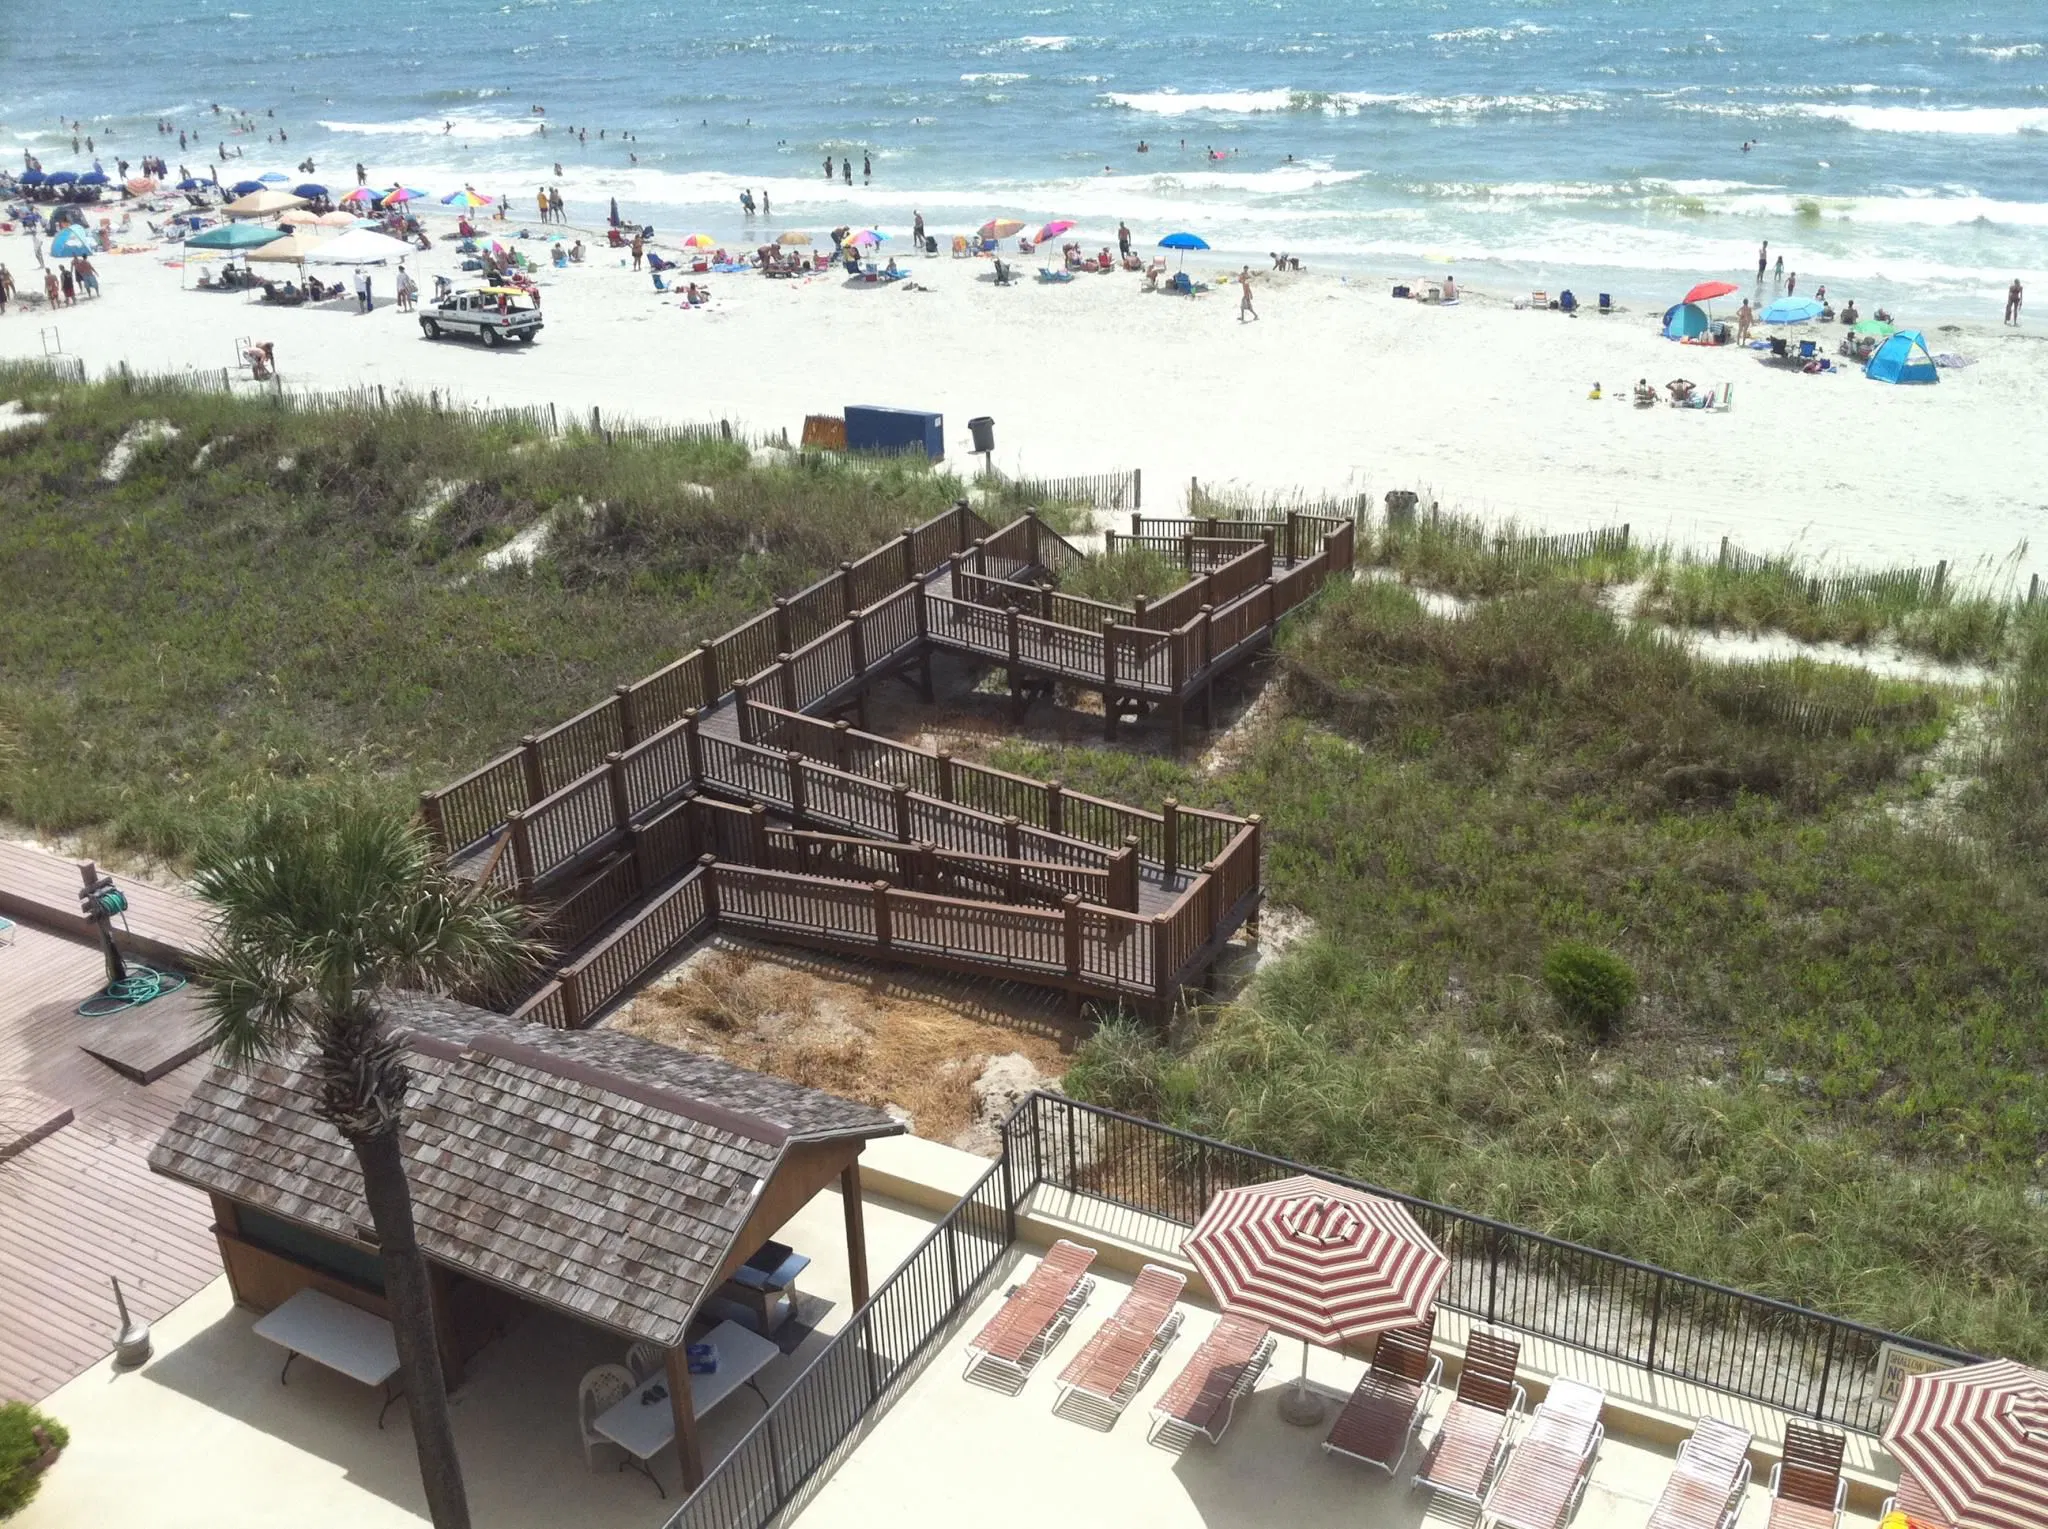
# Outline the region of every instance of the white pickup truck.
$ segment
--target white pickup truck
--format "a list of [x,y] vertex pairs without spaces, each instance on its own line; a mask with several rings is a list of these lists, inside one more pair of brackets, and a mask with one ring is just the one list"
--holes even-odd
[[544,324],[538,307],[528,295],[509,288],[486,288],[456,292],[437,300],[419,315],[424,336],[431,340],[447,335],[475,335],[490,347],[511,341],[523,340],[532,343]]

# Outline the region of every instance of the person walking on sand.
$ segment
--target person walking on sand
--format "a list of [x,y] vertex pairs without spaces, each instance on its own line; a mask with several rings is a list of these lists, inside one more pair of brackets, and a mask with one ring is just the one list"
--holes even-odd
[[631,268],[635,271],[641,270],[644,256],[645,245],[643,236],[636,232],[630,245],[631,261]]
[[564,200],[558,186],[550,187],[549,196],[549,203],[552,220],[557,223],[566,224],[566,213]]
[[2004,316],[2004,324],[2017,327],[2020,321],[2023,298],[2023,288],[2020,279],[2014,278],[2007,292]]
[[1745,299],[1740,306],[1736,315],[1737,335],[1737,344],[1747,345],[1754,318],[1754,311],[1749,300]]
[[1131,253],[1132,235],[1126,224],[1120,219],[1117,235],[1120,258],[1127,260]]
[[359,188],[367,185],[367,172],[363,163],[357,162],[355,166],[356,183]]
[[920,252],[924,249],[926,234],[926,226],[920,209],[914,212],[913,227],[913,239],[915,245]]
[[1255,322],[1259,317],[1253,305],[1252,280],[1249,266],[1245,265],[1241,269],[1238,281],[1241,291],[1239,322],[1243,323],[1248,315]]
[[63,302],[66,307],[76,303],[76,284],[72,269],[68,266],[59,266],[59,278]]

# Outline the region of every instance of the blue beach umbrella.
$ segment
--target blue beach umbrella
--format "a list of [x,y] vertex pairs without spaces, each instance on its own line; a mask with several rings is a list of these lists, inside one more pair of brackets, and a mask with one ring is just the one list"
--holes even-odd
[[236,198],[266,189],[260,180],[246,180],[235,183],[231,188],[231,194]]
[[263,174],[257,179],[266,184],[283,184],[289,179],[284,173],[272,171]]
[[1768,306],[1762,316],[1763,322],[1770,324],[1794,324],[1807,322],[1819,316],[1824,310],[1824,305],[1813,298],[1788,297],[1779,299]]
[[1168,234],[1158,242],[1158,247],[1181,252],[1181,266],[1185,264],[1185,252],[1193,250],[1207,250],[1211,247],[1199,236],[1191,232],[1181,231]]
[[55,185],[68,185],[76,183],[79,178],[77,171],[61,170],[47,175],[46,179],[48,184]]
[[176,189],[183,191],[196,191],[209,188],[213,182],[197,177],[188,177],[177,183]]
[[109,183],[109,177],[101,170],[96,168],[79,176],[78,184],[83,185],[103,186]]
[[45,173],[38,169],[32,167],[23,169],[16,177],[19,184],[26,185],[39,185],[44,183],[46,179]]
[[311,200],[317,200],[329,196],[328,188],[323,185],[309,182],[298,185],[293,189],[293,194]]
[[70,226],[63,229],[51,244],[50,250],[53,255],[63,258],[91,255],[91,244],[77,226]]

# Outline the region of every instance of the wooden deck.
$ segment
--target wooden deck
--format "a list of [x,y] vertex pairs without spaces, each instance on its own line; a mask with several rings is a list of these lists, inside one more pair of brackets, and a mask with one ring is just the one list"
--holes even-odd
[[[192,1043],[200,1022],[191,989],[173,993],[119,1020],[84,1020],[74,1010],[105,981],[99,947],[23,920],[0,952],[0,1278],[0,1396],[40,1400],[107,1353],[117,1322],[108,1276],[118,1274],[134,1314],[155,1321],[221,1273],[205,1196],[149,1173],[146,1154],[196,1085],[206,1063],[196,1059],[163,1066]],[[62,890],[75,923],[77,872],[68,860],[1,845],[0,889],[11,918]],[[180,947],[202,926],[197,907],[176,893],[121,878],[151,942]],[[146,1085],[89,1053],[88,1046],[114,1050],[156,1077]],[[169,959],[138,948],[145,959]]]
[[[82,885],[78,862],[21,844],[0,841],[0,915],[87,941],[96,939],[91,923],[81,913],[78,900]],[[114,924],[117,945],[144,961],[182,968],[205,946],[206,923],[202,906],[189,896],[133,878],[114,877],[129,902],[128,912]]]

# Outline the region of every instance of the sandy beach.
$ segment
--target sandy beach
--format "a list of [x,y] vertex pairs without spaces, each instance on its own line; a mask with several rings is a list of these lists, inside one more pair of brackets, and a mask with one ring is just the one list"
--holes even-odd
[[[1724,534],[1748,549],[1845,564],[1948,561],[1966,578],[2026,583],[2048,524],[2047,335],[1998,327],[1929,329],[1931,347],[1975,359],[1933,387],[1885,387],[1859,371],[1813,377],[1762,365],[1748,350],[1681,347],[1660,338],[1651,311],[1576,317],[1514,309],[1510,293],[1480,291],[1446,308],[1390,299],[1394,279],[1264,272],[1256,275],[1257,322],[1240,322],[1235,289],[1182,298],[1147,293],[1130,273],[997,288],[989,260],[908,258],[917,287],[852,287],[838,270],[797,281],[710,275],[711,305],[691,311],[586,230],[587,264],[540,273],[547,329],[536,345],[508,350],[422,338],[416,319],[392,306],[392,272],[376,272],[378,309],[264,307],[241,295],[194,291],[166,248],[98,258],[104,296],[55,313],[11,308],[0,322],[0,357],[35,357],[54,343],[98,373],[119,366],[155,372],[233,365],[239,336],[272,341],[287,386],[446,389],[467,399],[691,420],[725,417],[758,432],[798,431],[804,415],[863,402],[943,410],[951,465],[968,472],[967,419],[993,416],[1003,470],[1044,474],[1143,469],[1147,511],[1178,513],[1190,478],[1275,492],[1415,490],[1465,512],[1558,531],[1628,521],[1638,536],[1712,548]],[[1727,413],[1631,407],[1629,385],[1679,378],[1736,389]],[[411,264],[424,291],[440,273],[474,285],[435,217],[436,248]],[[20,279],[36,272],[27,237],[4,237],[0,256]],[[1198,253],[1187,269],[1210,280],[1228,274]],[[1837,326],[1795,329],[1833,351]]]

